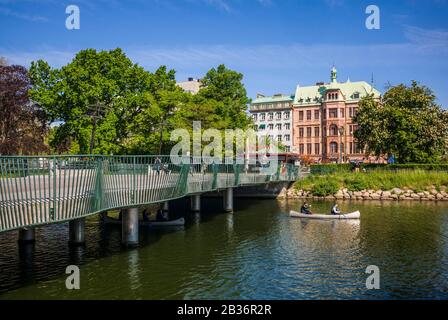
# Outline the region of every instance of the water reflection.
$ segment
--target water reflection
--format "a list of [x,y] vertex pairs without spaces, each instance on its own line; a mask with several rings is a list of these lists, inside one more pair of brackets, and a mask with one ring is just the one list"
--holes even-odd
[[[16,234],[0,234],[0,290],[2,299],[14,298],[143,299],[290,299],[369,298],[376,299],[399,298],[448,298],[448,203],[424,203],[368,202],[340,202],[342,211],[361,210],[361,220],[322,221],[289,218],[289,210],[300,207],[300,201],[239,201],[234,214],[221,213],[222,202],[210,203],[205,200],[202,214],[188,214],[185,228],[171,230],[140,228],[140,247],[134,250],[124,250],[120,245],[121,233],[120,227],[103,225],[94,217],[86,222],[86,247],[70,247],[67,243],[67,225],[61,224],[38,229],[36,245],[17,249]],[[70,264],[81,265],[82,290],[67,292],[64,285],[66,266]],[[365,268],[373,263],[381,268],[381,290],[369,291],[365,289]],[[312,202],[315,212],[328,212],[333,203],[322,201]]]

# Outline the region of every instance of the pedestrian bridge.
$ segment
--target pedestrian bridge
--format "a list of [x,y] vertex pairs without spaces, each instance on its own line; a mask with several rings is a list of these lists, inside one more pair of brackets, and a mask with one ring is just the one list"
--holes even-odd
[[298,168],[290,164],[280,164],[275,172],[252,164],[238,164],[234,162],[223,164],[211,163],[202,159],[192,164],[173,164],[168,156],[88,156],[0,157],[0,232],[80,219],[94,214],[122,208],[135,208],[156,203],[160,203],[190,195],[194,195],[214,191],[277,182],[295,181],[299,174]]

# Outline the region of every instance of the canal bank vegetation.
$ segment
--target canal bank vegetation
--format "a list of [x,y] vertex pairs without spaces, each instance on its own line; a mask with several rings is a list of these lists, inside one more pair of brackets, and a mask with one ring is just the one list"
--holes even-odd
[[326,174],[311,174],[304,179],[296,182],[289,194],[290,197],[329,197],[343,199],[405,199],[407,198],[418,199],[428,198],[430,200],[439,200],[448,199],[448,195],[446,192],[448,184],[448,171],[431,171],[419,169],[394,171],[390,170],[379,169],[363,172],[350,172],[338,171]]

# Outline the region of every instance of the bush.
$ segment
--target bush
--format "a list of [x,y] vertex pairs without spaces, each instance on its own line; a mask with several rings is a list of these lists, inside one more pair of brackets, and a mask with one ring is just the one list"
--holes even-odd
[[349,172],[353,169],[353,165],[351,164],[320,164],[318,165],[311,165],[310,168],[310,173],[313,174],[327,174],[343,172]]
[[322,180],[318,182],[312,187],[311,191],[315,197],[316,196],[322,197],[332,195],[338,192],[339,188],[338,184],[335,181],[331,180]]
[[369,184],[365,181],[363,180],[361,175],[358,175],[354,177],[346,178],[344,181],[345,187],[349,190],[354,191],[358,191],[365,190],[369,189]]

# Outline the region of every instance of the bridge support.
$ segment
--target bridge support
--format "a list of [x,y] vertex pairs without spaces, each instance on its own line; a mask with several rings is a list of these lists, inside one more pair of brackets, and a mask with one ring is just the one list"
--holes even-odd
[[169,212],[169,203],[170,202],[167,201],[163,202],[162,207],[162,211],[165,212]]
[[225,188],[223,202],[224,210],[227,212],[233,212],[233,188],[227,188],[226,190]]
[[85,218],[79,218],[81,219],[71,220],[69,223],[69,244],[72,245],[81,245],[85,244]]
[[23,244],[30,243],[34,243],[35,241],[35,229],[33,228],[24,228],[19,230],[19,243],[25,243]]
[[138,230],[139,228],[139,218],[138,214],[139,212],[138,208],[130,208],[125,210],[122,216],[122,245],[129,247],[134,247],[138,246],[139,234]]
[[196,212],[200,212],[201,210],[201,196],[200,194],[196,194],[191,196],[191,211]]

